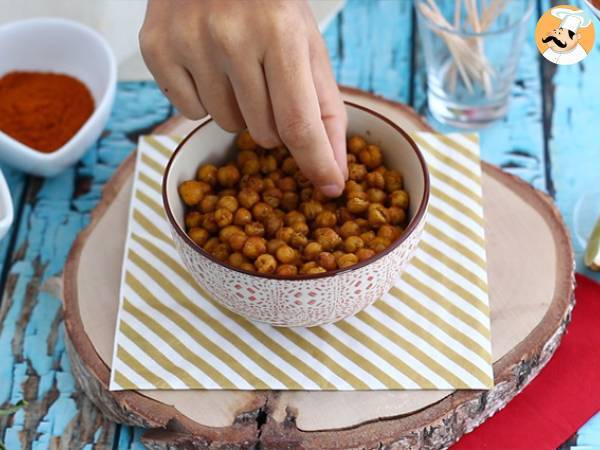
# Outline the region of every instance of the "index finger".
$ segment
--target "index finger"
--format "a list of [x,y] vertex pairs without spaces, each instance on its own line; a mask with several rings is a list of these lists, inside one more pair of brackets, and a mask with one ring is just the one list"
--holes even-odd
[[321,119],[321,113],[311,69],[308,45],[306,42],[296,42],[292,39],[286,42],[279,42],[277,46],[272,46],[265,56],[264,63],[265,74],[273,108],[276,125],[280,138],[290,150],[303,174],[327,196],[334,197],[341,195],[344,187],[344,177],[338,166],[324,125]]

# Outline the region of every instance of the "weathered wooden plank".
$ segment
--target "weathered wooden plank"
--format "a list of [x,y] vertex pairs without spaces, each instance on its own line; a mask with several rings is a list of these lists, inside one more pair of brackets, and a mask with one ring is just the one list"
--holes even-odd
[[327,29],[324,35],[330,54],[332,65],[339,83],[367,90],[392,99],[407,102],[410,96],[411,84],[412,38],[412,1],[380,1],[348,0],[343,10]]
[[[509,111],[506,119],[480,131],[483,159],[525,179],[539,189],[547,190],[546,172],[544,154],[544,139],[542,118],[542,87],[538,51],[532,38],[539,15],[535,10],[528,24],[525,43],[517,70],[516,79],[512,86]],[[426,106],[426,74],[423,55],[419,43],[415,60],[416,69],[413,86],[413,108],[426,115],[433,127],[442,132],[452,131],[451,129],[435,121],[428,113]]]
[[[555,192],[555,200],[571,232],[577,261],[577,270],[600,281],[600,274],[588,271],[583,262],[584,247],[574,234],[575,226],[574,213],[576,204],[585,193],[597,195],[588,195],[586,204],[582,208],[592,208],[600,213],[600,205],[596,204],[600,198],[600,141],[596,135],[596,123],[600,115],[600,105],[597,100],[600,95],[600,84],[597,77],[600,72],[600,21],[593,19],[596,30],[596,45],[589,57],[579,64],[568,66],[556,66],[544,60],[545,90],[554,93],[552,103],[548,105],[548,149]],[[549,0],[542,0],[544,10],[549,9],[553,3]],[[570,3],[587,9],[583,1],[575,1]]]
[[17,239],[10,261],[3,301],[0,310],[0,407],[24,398],[30,402],[27,408],[10,417],[0,418],[0,436],[9,448],[112,448],[116,426],[104,419],[88,399],[79,392],[72,375],[64,346],[60,300],[53,286],[53,278],[60,275],[68,251],[75,236],[88,223],[90,211],[98,201],[101,187],[118,165],[134,148],[139,133],[145,132],[157,123],[164,121],[173,111],[154,83],[124,83],[119,86],[115,107],[106,131],[103,136],[78,165],[51,179],[45,180],[35,179],[27,186],[26,199],[17,232]]

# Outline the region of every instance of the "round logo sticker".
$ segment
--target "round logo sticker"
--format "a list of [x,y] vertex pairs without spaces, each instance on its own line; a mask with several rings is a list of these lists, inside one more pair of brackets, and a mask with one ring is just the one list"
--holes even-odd
[[550,62],[561,65],[569,65],[578,63],[587,57],[594,45],[595,33],[591,17],[587,12],[575,6],[569,5],[560,5],[547,10],[537,23],[535,38],[538,49],[543,56]]

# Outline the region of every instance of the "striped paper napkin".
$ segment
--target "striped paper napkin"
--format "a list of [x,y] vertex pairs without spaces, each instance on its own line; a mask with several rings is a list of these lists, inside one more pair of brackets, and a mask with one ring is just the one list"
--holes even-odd
[[111,390],[134,389],[267,389],[286,390],[485,389],[493,386],[489,315],[478,137],[473,134],[440,135],[421,133],[413,136],[424,153],[429,165],[432,187],[428,222],[416,255],[390,292],[372,306],[353,317],[334,324],[310,328],[278,328],[245,320],[216,303],[188,275],[175,250],[163,212],[160,189],[163,170],[176,144],[173,138],[166,136],[147,136],[140,139],[131,205],[110,386]]

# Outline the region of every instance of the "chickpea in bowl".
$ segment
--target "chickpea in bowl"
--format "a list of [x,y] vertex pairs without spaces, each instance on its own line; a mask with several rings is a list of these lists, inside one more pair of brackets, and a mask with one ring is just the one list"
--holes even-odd
[[349,177],[343,194],[337,199],[327,198],[314,188],[302,174],[285,147],[268,150],[258,147],[247,132],[236,136],[221,129],[212,121],[202,124],[181,143],[168,164],[163,181],[163,201],[178,251],[186,267],[195,279],[214,299],[246,318],[283,326],[309,326],[336,321],[354,314],[370,304],[387,291],[416,248],[425,220],[429,191],[428,173],[422,155],[410,137],[396,125],[379,114],[357,105],[346,104],[349,120],[348,161]]
[[368,143],[361,135],[348,138],[348,180],[343,194],[337,198],[327,198],[307,180],[286,148],[266,149],[260,148],[246,130],[236,138],[237,156],[220,167],[210,163],[200,165],[194,179],[186,180],[179,185],[179,194],[186,207],[185,224],[187,235],[207,253],[229,265],[249,271],[291,277],[301,274],[317,274],[351,267],[361,261],[366,261],[383,251],[402,235],[407,218],[409,195],[403,188],[402,176],[397,170],[386,168],[381,150],[377,145]]

